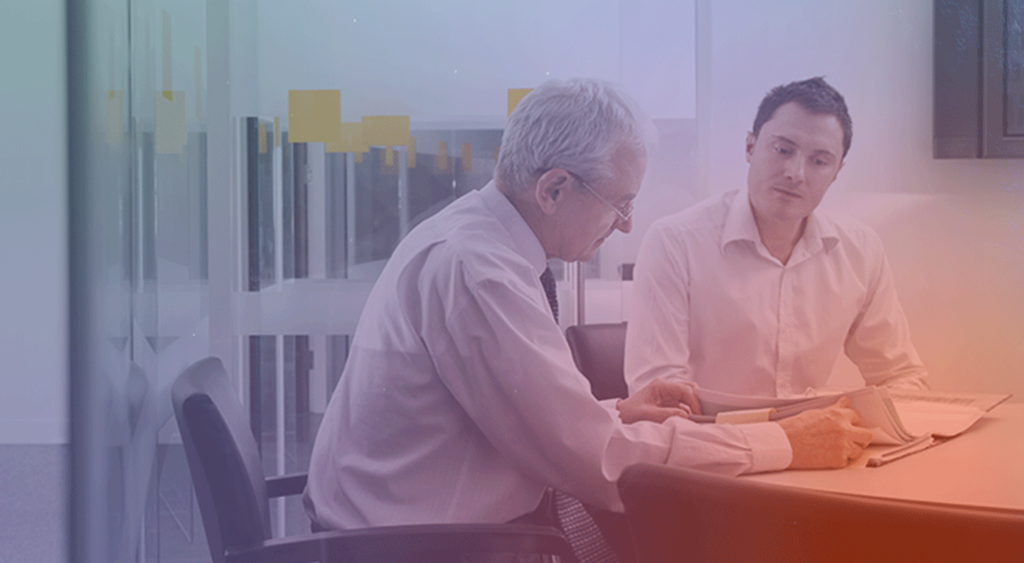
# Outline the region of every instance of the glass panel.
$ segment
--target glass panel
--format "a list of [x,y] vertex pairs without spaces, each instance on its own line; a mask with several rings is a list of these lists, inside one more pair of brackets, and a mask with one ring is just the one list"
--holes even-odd
[[179,436],[170,415],[170,385],[185,366],[209,354],[208,304],[207,153],[205,116],[206,6],[203,2],[95,1],[68,6],[70,67],[89,70],[89,74],[71,71],[68,88],[71,99],[71,255],[82,257],[72,265],[72,368],[74,425],[83,430],[74,436],[75,502],[89,511],[75,514],[73,561],[183,560],[208,557]]
[[[150,0],[133,0],[129,3],[131,14],[131,74],[133,141],[133,188],[137,202],[133,208],[134,242],[134,319],[136,338],[132,359],[154,378],[156,396],[168,401],[171,383],[184,367],[208,355],[207,154],[205,87],[206,55],[205,3]],[[157,561],[202,556],[208,552],[179,435],[169,409],[156,411],[152,436],[156,450],[150,462],[152,479],[145,525],[153,541],[146,546],[145,558]]]
[[[254,114],[236,114],[245,124],[239,169],[250,175],[232,212],[248,218],[248,236],[237,246],[258,282],[238,290],[233,315],[247,321],[235,324],[248,349],[243,353],[253,427],[260,436],[267,474],[304,470],[317,422],[342,371],[349,341],[368,291],[399,241],[421,222],[460,196],[485,185],[492,177],[512,89],[534,86],[550,77],[593,76],[624,83],[652,112],[670,136],[655,164],[661,189],[695,180],[694,3],[686,2],[655,8],[632,0],[570,3],[556,6],[533,0],[525,3],[409,3],[397,11],[374,2],[330,3],[264,2],[255,16],[261,48],[254,70],[258,101]],[[665,209],[638,205],[633,236],[612,236],[597,257],[585,266],[587,322],[617,322],[625,319],[628,289],[624,285],[645,227]],[[553,261],[559,280],[565,327],[576,322],[573,269]],[[290,506],[272,509],[278,532],[306,519]],[[535,25],[588,30],[570,39],[535,28]],[[652,51],[650,26],[671,27]],[[326,122],[343,134],[332,135],[305,125]],[[375,120],[399,120],[399,130],[388,129]],[[282,148],[264,153],[256,147],[279,142]],[[551,16],[538,24],[532,15],[540,10]],[[280,128],[273,141],[264,137],[273,125]],[[520,33],[530,20],[530,41]],[[637,71],[655,66],[658,72]]]
[[130,92],[128,65],[128,13],[124,2],[98,1],[86,6],[75,3],[68,5],[69,186],[70,272],[70,337],[72,492],[71,560],[87,562],[128,561],[138,551],[148,466],[135,455],[155,439],[151,377],[132,366],[134,336],[132,318],[132,197],[130,177],[131,139],[129,112]]
[[[108,519],[76,518],[75,561],[204,560],[208,554],[180,438],[168,407],[170,384],[187,365],[209,354],[221,358],[236,383],[269,475],[305,471],[319,418],[342,371],[358,317],[369,290],[401,238],[448,203],[490,181],[508,110],[509,89],[535,86],[549,77],[592,76],[622,82],[659,117],[674,123],[694,118],[692,1],[653,11],[637,0],[493,3],[465,2],[409,3],[398,11],[375,2],[262,2],[257,10],[235,2],[148,0],[92,0],[69,7],[69,52],[85,74],[72,72],[72,132],[73,256],[81,256],[71,276],[84,281],[73,296],[77,441],[85,447],[75,460],[77,504]],[[622,265],[631,262],[637,245],[617,236],[586,268],[601,320],[623,318]],[[647,73],[630,70],[652,65],[645,27],[661,20],[688,22],[658,44],[672,54],[668,82],[652,84]],[[274,535],[309,529],[298,497],[271,506]],[[331,126],[311,136],[289,103],[292,93],[328,90],[306,122]],[[563,304],[573,303],[570,267],[558,265]],[[570,39],[560,32],[567,28],[588,30]]]

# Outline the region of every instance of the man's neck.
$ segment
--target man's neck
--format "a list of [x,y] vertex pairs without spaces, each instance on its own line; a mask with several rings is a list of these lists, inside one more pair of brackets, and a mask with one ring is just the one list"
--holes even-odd
[[770,254],[784,264],[788,262],[797,243],[803,235],[806,228],[807,217],[795,222],[780,222],[762,217],[754,210],[754,218],[762,242]]
[[546,259],[552,259],[554,255],[550,246],[550,242],[553,238],[546,227],[547,223],[546,218],[537,205],[525,198],[522,194],[518,194],[505,188],[501,184],[497,184],[499,190],[509,201],[516,209],[537,238],[545,252]]

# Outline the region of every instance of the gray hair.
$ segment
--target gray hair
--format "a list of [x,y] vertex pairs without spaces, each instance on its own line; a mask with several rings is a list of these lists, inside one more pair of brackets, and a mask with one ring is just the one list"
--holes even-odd
[[513,192],[524,192],[547,170],[561,168],[580,176],[588,183],[598,183],[611,179],[615,173],[612,156],[622,148],[631,149],[646,157],[654,148],[657,136],[649,116],[622,89],[608,82],[593,79],[547,80],[523,98],[509,117],[503,136],[495,171],[495,180]]

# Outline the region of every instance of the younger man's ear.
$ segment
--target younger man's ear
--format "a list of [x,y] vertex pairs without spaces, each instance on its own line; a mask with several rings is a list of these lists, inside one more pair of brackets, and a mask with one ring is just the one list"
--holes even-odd
[[843,168],[845,164],[845,159],[841,160],[840,161],[840,162],[836,169],[834,174],[829,184],[829,185],[836,180],[839,174],[839,173]]
[[554,213],[557,207],[565,196],[566,191],[569,187],[571,183],[571,178],[565,170],[559,169],[553,169],[544,173],[538,179],[535,186],[535,198],[541,209],[545,214],[550,215]]
[[758,137],[751,132],[748,132],[745,145],[745,154],[747,163],[750,163],[752,158],[753,153],[756,143]]

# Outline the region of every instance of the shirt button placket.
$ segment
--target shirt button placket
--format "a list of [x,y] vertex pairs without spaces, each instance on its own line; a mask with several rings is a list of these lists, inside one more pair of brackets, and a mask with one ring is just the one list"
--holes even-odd
[[778,316],[777,321],[778,325],[778,358],[776,376],[776,396],[788,396],[792,394],[792,381],[793,351],[791,333],[793,314],[792,309],[793,303],[792,276],[788,275],[788,267],[783,266],[780,271],[779,296]]

